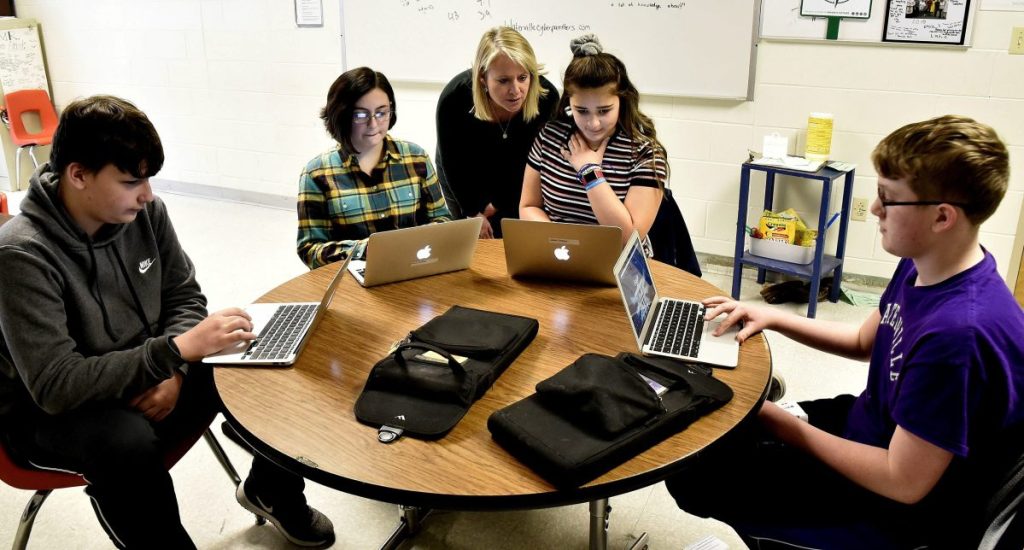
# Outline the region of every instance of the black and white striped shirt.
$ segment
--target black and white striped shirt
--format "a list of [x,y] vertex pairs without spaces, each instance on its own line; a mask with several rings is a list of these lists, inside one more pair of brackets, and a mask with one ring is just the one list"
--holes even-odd
[[[598,223],[583,185],[576,177],[577,170],[561,155],[561,148],[567,148],[573,126],[564,121],[550,121],[542,129],[535,140],[528,157],[528,164],[540,173],[543,209],[552,221],[559,222],[594,224]],[[602,166],[605,178],[620,200],[624,201],[630,186],[658,187],[658,181],[665,182],[667,173],[667,161],[663,151],[656,152],[652,142],[631,140],[618,129],[610,140],[603,159]]]

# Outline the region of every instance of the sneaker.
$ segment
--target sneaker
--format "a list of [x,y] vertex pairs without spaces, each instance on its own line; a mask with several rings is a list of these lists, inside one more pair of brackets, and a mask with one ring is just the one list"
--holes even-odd
[[778,373],[772,373],[770,384],[766,397],[767,400],[771,402],[777,402],[786,394],[786,387],[785,380]]
[[336,541],[332,522],[320,512],[306,504],[304,496],[299,492],[299,498],[263,500],[259,494],[255,493],[247,480],[237,486],[236,498],[240,505],[249,511],[273,523],[287,540],[296,545],[309,548],[327,548]]

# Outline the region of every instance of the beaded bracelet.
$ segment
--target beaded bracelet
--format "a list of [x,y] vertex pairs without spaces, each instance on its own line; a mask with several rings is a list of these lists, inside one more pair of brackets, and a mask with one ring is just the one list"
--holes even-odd
[[588,183],[584,186],[585,191],[589,191],[594,188],[604,183],[607,183],[607,181],[604,177],[600,177]]

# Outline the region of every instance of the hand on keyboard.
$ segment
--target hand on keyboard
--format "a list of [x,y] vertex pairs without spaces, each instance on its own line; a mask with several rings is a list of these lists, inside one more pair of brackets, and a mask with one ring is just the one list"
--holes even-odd
[[173,339],[182,358],[186,361],[196,361],[236,343],[243,340],[252,340],[257,337],[252,331],[252,319],[243,309],[235,307],[218,311],[210,315],[191,329]]

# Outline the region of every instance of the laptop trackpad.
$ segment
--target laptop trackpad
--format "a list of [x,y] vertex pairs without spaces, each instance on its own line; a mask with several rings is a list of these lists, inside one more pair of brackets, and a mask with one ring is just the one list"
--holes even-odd
[[720,326],[721,322],[713,321],[705,323],[705,333],[703,337],[699,354],[701,360],[719,367],[734,368],[738,365],[739,343],[735,340],[740,328],[740,324],[735,324],[719,336],[714,336],[713,332]]

